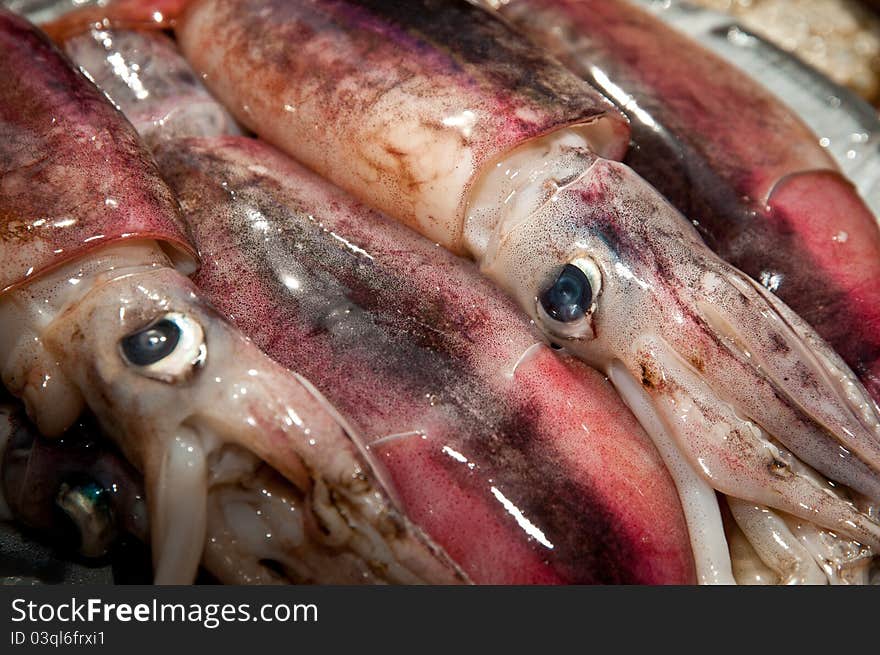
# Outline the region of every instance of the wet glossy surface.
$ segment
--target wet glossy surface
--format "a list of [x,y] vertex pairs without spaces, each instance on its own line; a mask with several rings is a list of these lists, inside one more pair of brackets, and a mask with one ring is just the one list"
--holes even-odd
[[244,140],[202,140],[166,145],[157,152],[162,169],[180,196],[207,263],[195,281],[255,342],[283,363],[305,373],[358,427],[373,456],[386,466],[409,515],[435,538],[477,583],[684,582],[693,578],[686,533],[672,483],[649,441],[602,377],[575,361],[562,362],[546,346],[537,344],[524,316],[466,262],[458,260],[403,227],[367,209],[260,143]]
[[175,200],[159,176],[151,157],[131,126],[83,76],[71,69],[65,58],[35,28],[9,13],[0,10],[0,124],[0,293],[103,244],[126,239],[154,239],[168,244],[175,252],[181,268],[188,273],[194,269],[194,254],[179,218]]
[[[131,464],[144,473],[156,583],[192,583],[201,561],[221,580],[236,581],[257,569],[275,580],[346,582],[462,582],[466,578],[393,505],[385,487],[366,463],[338,413],[305,380],[269,359],[210,307],[190,280],[172,267],[156,242],[179,240],[189,254],[175,199],[158,175],[151,155],[126,119],[32,27],[6,13],[0,14],[0,46],[11,56],[0,61],[0,176],[1,281],[18,283],[0,299],[0,367],[5,385],[24,401],[42,432],[58,436],[74,422],[84,404]],[[82,522],[96,521],[97,531],[82,549],[93,554],[106,550],[107,493],[84,481],[57,491],[67,514]],[[295,507],[301,529],[283,532],[263,552],[244,548],[231,558],[242,517],[289,515]],[[179,328],[179,339],[157,357],[137,357],[121,345],[146,328],[167,323]],[[275,562],[292,561],[296,566],[274,569],[260,565],[264,555]],[[237,500],[229,514],[218,498]],[[274,507],[265,504],[270,489]]]
[[[500,132],[487,136],[491,147],[506,148],[501,157],[485,164],[472,188],[470,211],[496,219],[470,222],[451,204],[437,203],[430,223],[415,221],[410,207],[428,195],[445,202],[471,173],[460,167],[434,168],[429,179],[413,178],[408,167],[382,167],[379,179],[346,168],[352,161],[367,162],[356,149],[369,138],[412,135],[394,120],[420,114],[424,99],[475,93],[508,120],[516,120],[521,104],[498,105],[492,85],[473,86],[481,74],[491,79],[495,58],[471,57],[483,24],[461,3],[420,2],[417,9],[375,0],[366,11],[331,0],[284,6],[281,12],[261,12],[259,6],[222,0],[198,0],[181,20],[177,33],[184,51],[207,75],[206,83],[229,104],[238,103],[261,136],[373,205],[452,249],[462,240],[485,274],[515,298],[548,337],[608,375],[655,441],[681,493],[701,581],[733,581],[715,490],[797,514],[875,546],[880,543],[880,525],[843,495],[828,494],[826,477],[880,499],[880,424],[872,402],[844,364],[811,329],[769,293],[710,251],[693,226],[658,191],[624,164],[596,156],[596,133],[584,135],[562,120],[551,134]],[[806,128],[765,95],[755,108],[760,119],[745,139],[721,130],[700,109],[708,102],[731,107],[720,92],[701,96],[699,87],[684,103],[696,141],[714,145],[734,183],[719,185],[723,201],[737,202],[736,184],[743,183],[769,204],[775,221],[791,210],[808,222],[821,222],[821,216],[797,211],[798,194],[789,191],[815,181],[822,201],[812,204],[816,213],[838,206],[848,197],[822,173],[778,179],[790,161],[830,167],[834,164],[814,143],[778,138],[760,142],[753,137],[759,126],[771,138],[776,117],[807,134]],[[564,266],[583,259],[600,271],[603,289],[589,318],[562,330],[535,302]],[[377,55],[372,69],[364,69],[351,44],[376,44],[376,34],[396,34],[402,22],[420,35],[436,22],[463,35],[441,43],[426,38],[424,57],[412,57],[408,42],[386,39],[368,52]],[[691,83],[684,64],[672,65],[663,40],[641,33],[650,55],[640,68],[666,84]],[[375,79],[399,70],[401,60],[427,90],[422,96],[402,93],[405,83],[382,86]],[[330,107],[343,96],[359,111],[332,111],[329,120],[317,119],[312,102],[319,97]],[[651,161],[660,171],[671,162],[682,163],[715,180],[712,168],[659,152]],[[467,77],[438,74],[450,53],[477,72]],[[417,162],[447,153],[440,140],[419,140]],[[308,86],[305,103],[290,102],[289,117],[279,118],[279,99],[302,91],[303,80]],[[294,34],[315,45],[298,50],[295,60],[283,53]],[[856,256],[844,272],[858,274],[865,261]],[[615,52],[615,63],[631,61],[632,49]],[[612,12],[617,3],[595,3],[595,12]],[[864,215],[846,211],[845,218],[864,222]],[[624,31],[637,29],[638,21],[622,21]],[[773,242],[757,238],[747,243],[759,248]],[[807,237],[822,239],[823,232],[807,229]],[[741,154],[755,154],[742,167]],[[609,68],[608,89],[615,89]],[[512,180],[521,171],[522,186]]]
[[126,116],[148,145],[159,139],[186,136],[208,136],[239,132],[235,122],[222,106],[212,98],[179,52],[173,40],[160,31],[107,30],[93,28],[84,33],[68,39],[64,46],[66,53]]
[[[75,10],[68,12],[70,0],[61,0],[60,7],[54,7],[41,26],[53,40],[59,43],[84,32],[95,26],[107,29],[143,29],[147,30],[166,29],[172,27],[177,17],[187,4],[187,0],[83,0]],[[33,1],[35,4],[41,0],[12,0],[24,3]]]
[[365,184],[372,188],[371,204],[456,252],[464,251],[462,228],[468,194],[482,168],[524,140],[570,124],[589,124],[595,131],[595,150],[611,157],[622,156],[628,135],[624,120],[603,97],[484,12],[468,3],[432,0],[404,3],[386,1],[293,3],[282,0],[225,0],[191,3],[175,29],[181,49],[209,87],[244,125],[275,145],[285,144],[303,163],[355,194]]
[[625,161],[661,191],[692,221],[715,252],[777,294],[837,349],[876,398],[880,398],[880,225],[815,137],[793,113],[749,78],[646,12],[623,1],[515,0],[502,6],[501,13],[520,25],[528,35],[610,96],[631,117],[634,144]]
[[[49,359],[12,358],[3,376],[29,389],[26,399],[56,432],[81,392],[147,476],[154,523],[157,581],[189,581],[199,558],[225,582],[463,581],[452,565],[389,505],[381,483],[398,491],[406,510],[480,582],[671,581],[727,582],[741,578],[814,580],[868,579],[861,562],[880,541],[875,507],[836,484],[841,481],[878,499],[877,415],[842,363],[784,305],[706,251],[689,224],[625,166],[597,157],[622,155],[626,128],[613,111],[577,114],[594,94],[464,3],[317,0],[308,4],[267,2],[274,23],[242,2],[212,29],[212,11],[235,3],[200,1],[179,32],[192,55],[214,67],[208,78],[242,120],[352,190],[453,249],[465,248],[521,302],[546,335],[605,371],[658,445],[682,501],[657,505],[670,491],[669,478],[628,413],[608,410],[618,399],[598,374],[539,345],[519,312],[484,281],[466,277],[434,246],[405,248],[405,230],[388,236],[359,228],[359,216],[375,216],[252,141],[204,141],[164,145],[163,154],[182,174],[189,215],[204,220],[213,260],[197,279],[223,309],[276,358],[310,374],[356,420],[353,428],[303,378],[289,378],[224,324],[156,250],[155,268],[104,276],[90,294],[91,277],[72,264],[8,294],[0,318],[16,335],[0,340],[0,355],[23,327],[39,326],[32,348],[50,351]],[[779,232],[800,221],[806,246],[821,265],[842,257],[826,254],[828,207],[853,219],[829,237],[853,258],[838,271],[852,272],[862,261],[864,212],[845,183],[798,141],[784,151],[785,139],[711,140],[703,113],[724,95],[710,90],[685,103],[698,145],[715,144],[723,175],[708,178],[725,208],[757,197]],[[224,122],[163,36],[99,30],[70,43],[152,143],[179,134],[222,131]],[[117,1],[107,8],[79,12],[50,27],[65,37],[100,16],[105,27],[170,24],[183,3]],[[588,72],[650,135],[667,138],[667,125],[626,92],[627,77],[609,65]],[[572,294],[544,294],[560,271],[578,271],[592,291],[571,317],[557,310]],[[66,512],[102,514],[104,492],[87,482],[58,490]],[[647,160],[662,180],[670,163],[709,168],[663,142]],[[765,266],[755,276],[768,288],[788,294],[797,287],[790,272]],[[475,188],[488,206],[482,231],[460,221]],[[736,522],[729,556],[714,489],[725,492]],[[725,237],[744,247],[771,241],[743,228],[761,212],[750,212]],[[781,115],[772,104],[756,101],[755,130],[770,136]],[[161,327],[175,326],[176,339],[156,357],[143,351]],[[71,403],[60,403],[58,366],[75,382]],[[563,129],[552,148],[542,132],[586,120],[587,129]],[[695,554],[691,560],[679,531],[682,505]],[[819,170],[781,176],[787,164],[805,160]],[[69,293],[72,309],[42,334]],[[307,43],[293,60],[284,53],[291,39]],[[840,289],[817,294],[820,313]],[[525,140],[521,161],[508,159],[509,149]],[[673,82],[685,68],[661,68]],[[216,57],[231,42],[237,58]],[[657,59],[673,58],[674,49],[659,47]],[[96,254],[86,259],[95,273],[103,260]],[[197,110],[177,126],[176,111]],[[633,149],[631,164],[649,152]],[[52,379],[55,392],[36,390]]]
[[81,533],[61,511],[58,500],[62,485],[73,486],[96,483],[104,492],[113,521],[111,549],[120,536],[125,535],[142,541],[148,538],[149,524],[141,476],[104,437],[92,419],[87,418],[79,422],[61,438],[49,440],[39,435],[33,425],[28,422],[21,407],[10,404],[8,414],[11,431],[8,442],[0,453],[0,488],[13,516],[27,526],[54,540],[59,547],[65,547],[75,552],[80,546]]
[[683,1],[658,3],[651,0],[642,0],[641,4],[652,10],[664,21],[698,41],[705,47],[744,71],[756,82],[763,86],[799,116],[811,129],[820,146],[831,154],[847,178],[851,180],[875,215],[880,211],[880,119],[876,108],[853,92],[832,81],[790,53],[745,27],[736,19],[722,13],[701,8]]

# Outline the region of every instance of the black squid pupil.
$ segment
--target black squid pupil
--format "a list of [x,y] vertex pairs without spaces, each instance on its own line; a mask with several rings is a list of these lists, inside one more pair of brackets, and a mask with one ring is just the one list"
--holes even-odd
[[162,360],[175,350],[181,336],[180,328],[172,321],[164,319],[144,329],[123,338],[121,344],[123,353],[129,362],[137,366],[147,366]]
[[571,264],[566,264],[552,285],[541,294],[539,299],[544,310],[550,317],[557,321],[566,323],[575,321],[584,317],[591,307],[592,301],[592,290],[589,280],[580,268]]

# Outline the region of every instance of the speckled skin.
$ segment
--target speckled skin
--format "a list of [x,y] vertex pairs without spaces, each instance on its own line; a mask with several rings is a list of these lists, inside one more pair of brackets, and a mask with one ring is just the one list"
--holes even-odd
[[[157,579],[163,583],[161,562],[192,549],[196,565],[202,557],[204,532],[194,528],[211,508],[197,506],[211,500],[207,480],[200,480],[207,498],[201,497],[197,485],[181,486],[167,470],[175,445],[192,434],[186,452],[205,453],[207,467],[222,448],[242,448],[283,476],[283,492],[291,496],[306,518],[305,537],[293,546],[278,545],[279,554],[296,557],[299,552],[313,553],[319,562],[306,579],[355,584],[377,582],[428,582],[450,585],[464,580],[457,569],[397,508],[336,411],[302,379],[269,358],[212,308],[190,280],[166,267],[138,275],[121,275],[93,290],[41,336],[72,378],[102,427],[132,464],[143,470],[150,516],[152,546]],[[207,354],[204,363],[184,379],[172,383],[143,376],[119,355],[119,340],[170,310],[188,315],[203,328]],[[221,580],[236,579],[241,560],[255,560],[261,556],[244,545],[234,560],[207,563]],[[346,516],[348,528],[341,531],[320,520],[323,494],[332,494],[332,508]],[[174,514],[177,507],[187,507],[185,515]],[[376,542],[383,544],[378,554],[370,546]],[[186,542],[174,541],[175,535],[189,537]],[[192,581],[175,577],[172,581],[181,584]]]
[[[534,291],[541,288],[542,278],[581,251],[601,270],[602,289],[587,323],[569,338],[554,332],[554,324],[537,313],[532,316],[554,341],[608,374],[623,393],[613,374],[623,364],[679,439],[682,448],[718,490],[765,504],[784,503],[786,511],[813,513],[816,489],[797,475],[767,478],[774,455],[758,425],[822,474],[874,498],[880,498],[880,417],[865,391],[837,355],[800,318],[767,291],[706,248],[696,231],[666,200],[622,163],[600,160],[507,235],[504,252],[493,261],[487,273],[506,284],[524,309],[535,306]],[[861,517],[873,533],[872,540],[880,545],[880,525]]]
[[[391,220],[363,206],[264,144],[243,138],[189,140],[160,146],[156,153],[164,174],[177,192],[206,262],[195,279],[201,290],[268,354],[308,376],[358,427],[373,454],[387,467],[407,512],[458,562],[474,582],[486,583],[686,583],[695,579],[688,538],[673,484],[652,445],[603,377],[573,359],[563,360],[536,339],[524,314],[473,267]],[[541,533],[530,535],[512,513],[511,505]]]
[[[465,221],[459,205],[460,158],[444,170],[450,141],[427,139],[406,117],[422,117],[426,99],[437,107],[444,97],[462,98],[474,89],[505,120],[516,122],[519,105],[505,106],[494,101],[494,86],[475,86],[470,80],[492,79],[495,68],[526,66],[528,57],[516,60],[490,48],[481,59],[470,56],[486,17],[458,3],[335,2],[285,3],[235,3],[230,0],[197,0],[178,22],[181,47],[222,100],[238,102],[262,137],[374,206],[452,249],[464,234],[469,254],[479,262],[481,271],[509,293],[549,339],[608,375],[654,440],[677,484],[694,548],[697,576],[704,582],[733,582],[715,491],[786,511],[880,549],[880,524],[828,489],[827,477],[872,498],[880,498],[880,417],[873,402],[841,359],[790,309],[710,250],[689,221],[637,173],[586,142],[563,120],[546,139],[502,131],[495,134],[502,159],[485,161],[475,186]],[[594,270],[593,304],[582,320],[560,325],[547,314],[538,298],[565,265],[574,261]],[[388,202],[386,180],[365,175],[363,151],[391,142],[407,145],[406,163],[430,164],[430,185],[412,179],[410,168],[387,166],[400,201]],[[410,71],[426,94],[410,93],[404,80],[387,87],[378,82],[401,70]],[[413,210],[427,193],[434,199],[435,221],[417,221]],[[466,61],[470,77],[451,76],[434,63]],[[401,23],[419,38],[414,43],[397,37]],[[463,117],[444,108],[443,119],[450,123]],[[448,26],[473,38],[450,38]],[[325,21],[343,8],[343,21]],[[523,186],[518,201],[512,179]],[[363,53],[350,44],[370,44]],[[564,151],[552,145],[566,139]],[[529,78],[527,67],[516,72]]]
[[185,273],[195,268],[195,255],[179,217],[175,199],[159,175],[152,158],[129,123],[93,85],[71,67],[66,58],[27,22],[0,8],[0,210],[0,292],[8,291],[40,274],[104,244],[125,239],[154,239],[167,244]]
[[[9,391],[22,398],[41,432],[60,436],[86,405],[130,463],[143,472],[149,510],[156,582],[181,584],[193,581],[200,561],[221,580],[254,581],[246,572],[258,570],[258,581],[280,580],[260,563],[261,554],[251,541],[217,555],[217,536],[223,528],[240,529],[214,501],[227,490],[241,502],[259,504],[265,493],[247,487],[253,470],[225,466],[217,460],[234,451],[270,475],[273,492],[296,506],[302,529],[293,540],[275,539],[273,554],[301,564],[286,580],[350,583],[390,582],[451,584],[466,581],[459,569],[400,512],[336,410],[304,379],[270,359],[211,307],[188,277],[172,267],[153,239],[167,240],[171,223],[183,234],[176,202],[130,123],[33,28],[23,21],[3,13],[0,44],[13,56],[0,61],[0,136],[9,138],[0,144],[0,226],[4,227],[0,271],[18,285],[0,299],[0,372]],[[169,313],[186,322],[173,352],[152,363],[165,371],[158,376],[127,357],[122,341],[159,320],[168,320]],[[33,265],[33,275],[16,270],[17,265]],[[226,476],[217,488],[215,471]]]
[[405,3],[382,0],[301,2],[282,0],[204,0],[189,4],[176,29],[183,52],[215,94],[243,124],[274,144],[298,144],[297,158],[325,176],[332,170],[340,185],[351,190],[370,184],[374,205],[456,252],[463,250],[461,229],[467,195],[480,169],[521,142],[569,124],[602,124],[607,136],[599,154],[622,157],[627,141],[627,125],[607,100],[538,51],[531,48],[504,24],[464,1],[419,0]]
[[614,99],[632,119],[633,147],[625,160],[695,222],[706,241],[721,256],[773,290],[839,352],[876,399],[880,401],[880,230],[875,218],[806,126],[787,108],[741,72],[644,11],[622,0],[511,0],[498,10],[531,38]]

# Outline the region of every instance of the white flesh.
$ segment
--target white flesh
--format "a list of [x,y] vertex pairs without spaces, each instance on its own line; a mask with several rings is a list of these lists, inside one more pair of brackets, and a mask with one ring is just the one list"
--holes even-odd
[[650,400],[625,367],[615,362],[609,370],[609,378],[654,442],[676,485],[688,527],[697,573],[699,584],[736,584],[733,573],[716,494],[709,484],[700,476],[683,455]]
[[781,517],[768,508],[728,497],[728,505],[737,524],[749,541],[758,556],[777,576],[780,584],[790,585],[801,584],[809,584],[813,585],[826,584],[826,576],[814,561],[809,551],[800,544]]

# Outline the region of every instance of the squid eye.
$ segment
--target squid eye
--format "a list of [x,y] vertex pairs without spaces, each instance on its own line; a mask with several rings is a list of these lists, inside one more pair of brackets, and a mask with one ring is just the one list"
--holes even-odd
[[590,258],[578,258],[564,265],[554,280],[538,297],[538,316],[556,334],[569,338],[578,338],[586,334],[591,314],[596,310],[598,297],[601,291],[601,274],[596,264]]
[[167,319],[163,319],[148,327],[124,338],[121,345],[124,353],[128,361],[137,366],[148,366],[156,363],[165,358],[172,353],[180,341],[181,331],[179,326],[173,321]]
[[197,366],[204,362],[206,355],[203,329],[197,322],[184,314],[176,313],[169,313],[138,331],[121,338],[120,349],[123,359],[130,365],[146,376],[168,382],[173,382],[183,379]]
[[592,305],[593,297],[591,286],[587,276],[577,267],[571,264],[566,264],[552,285],[543,292],[539,299],[542,306],[547,315],[557,321],[567,323],[581,319],[586,315]]

